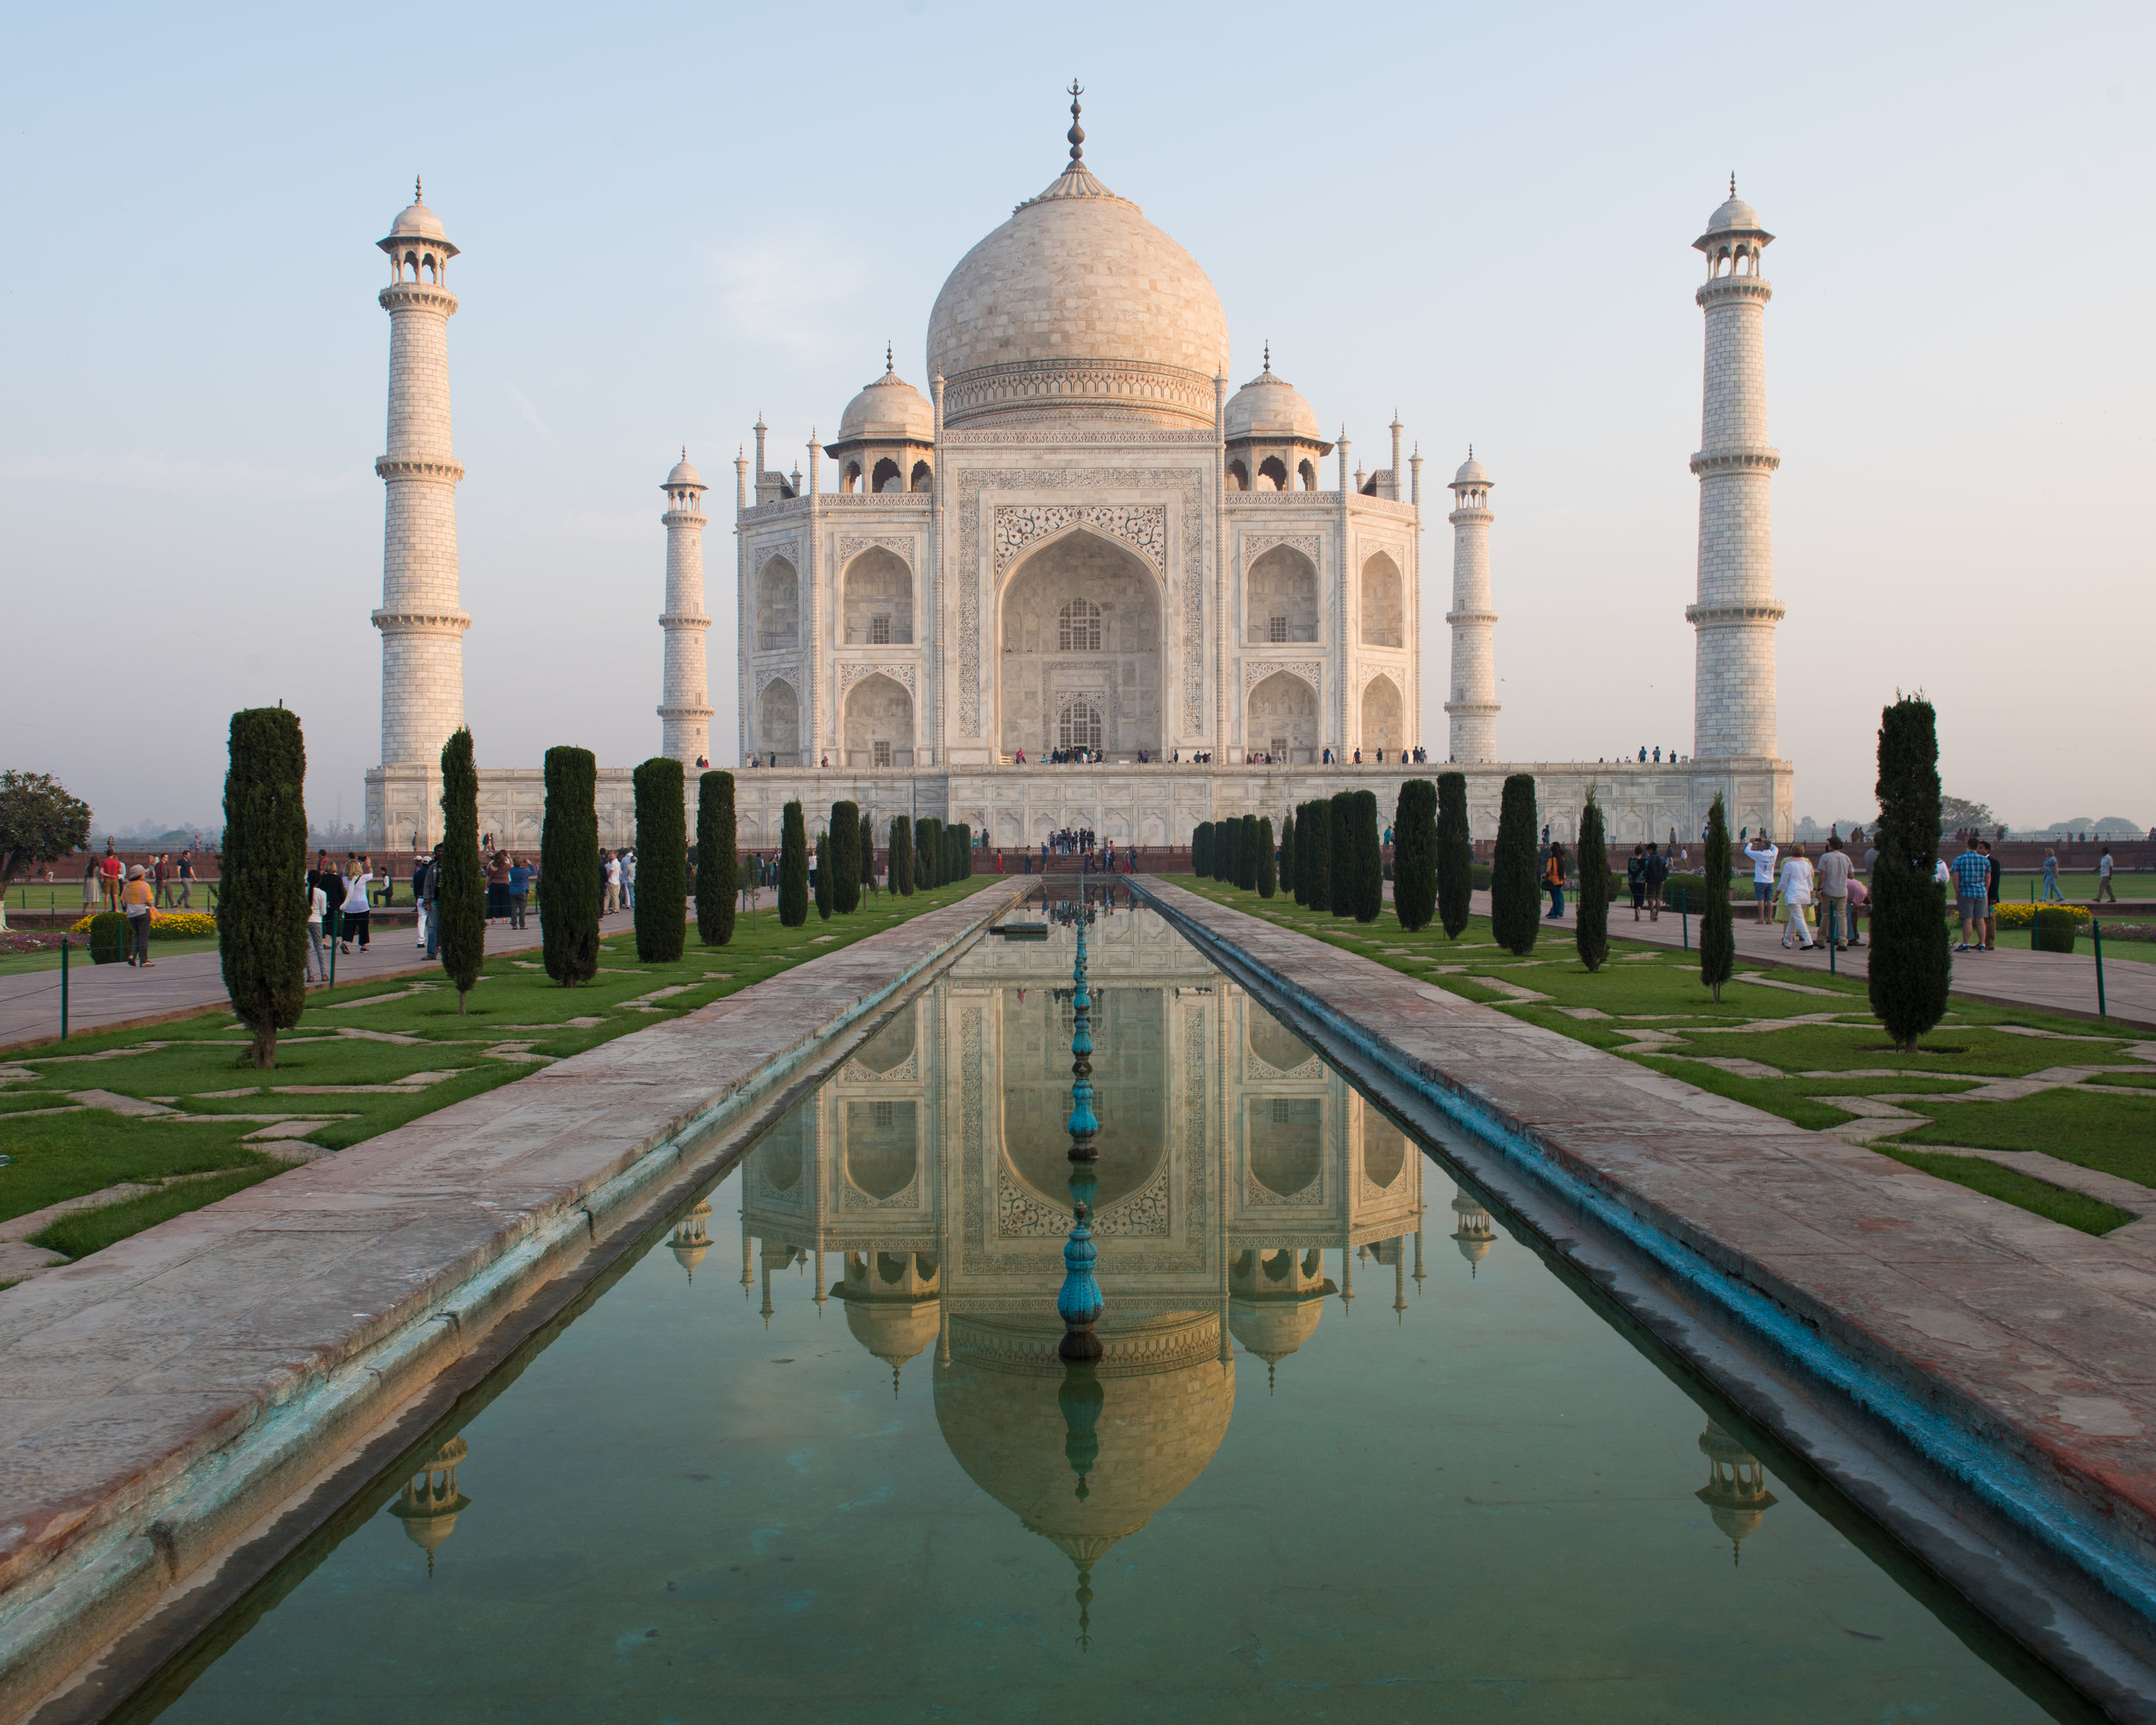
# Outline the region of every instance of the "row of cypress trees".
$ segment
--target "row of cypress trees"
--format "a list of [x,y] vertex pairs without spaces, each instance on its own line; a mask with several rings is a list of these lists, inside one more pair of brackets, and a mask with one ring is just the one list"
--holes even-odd
[[[826,828],[814,842],[815,870],[812,893],[809,879],[810,845],[804,812],[799,802],[787,803],[782,817],[780,866],[780,916],[784,926],[804,925],[812,903],[821,919],[856,911],[864,888],[876,892],[874,827],[852,800],[834,803]],[[947,824],[930,816],[916,820],[902,816],[893,819],[889,831],[887,869],[890,891],[902,897],[973,875],[972,830],[964,823]],[[730,779],[727,815],[731,818]]]

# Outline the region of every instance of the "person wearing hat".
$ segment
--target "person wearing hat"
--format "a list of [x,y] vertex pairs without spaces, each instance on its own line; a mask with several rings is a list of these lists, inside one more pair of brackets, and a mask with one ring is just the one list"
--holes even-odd
[[138,863],[130,868],[120,897],[133,933],[133,948],[128,963],[140,968],[153,968],[148,957],[148,939],[154,897],[153,889],[143,866]]

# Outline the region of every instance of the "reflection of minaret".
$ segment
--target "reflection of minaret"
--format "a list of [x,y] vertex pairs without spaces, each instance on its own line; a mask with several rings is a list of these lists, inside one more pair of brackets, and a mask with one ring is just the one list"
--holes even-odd
[[1269,1394],[1278,1362],[1299,1349],[1313,1333],[1322,1315],[1324,1297],[1338,1290],[1330,1278],[1324,1277],[1322,1251],[1313,1247],[1299,1257],[1293,1249],[1245,1249],[1230,1262],[1229,1327],[1245,1351],[1267,1362]]
[[694,1268],[702,1262],[711,1245],[706,1226],[712,1208],[708,1201],[700,1200],[681,1223],[677,1226],[669,1242],[669,1248],[686,1271],[692,1284]]
[[899,1396],[902,1366],[938,1337],[942,1324],[939,1260],[932,1254],[849,1251],[844,1254],[845,1278],[829,1290],[845,1304],[847,1326],[864,1348],[892,1367],[893,1395]]
[[402,1521],[406,1536],[427,1552],[428,1574],[433,1574],[436,1551],[451,1536],[459,1513],[470,1505],[457,1488],[456,1468],[469,1452],[462,1438],[454,1436],[443,1445],[404,1486],[397,1502],[390,1506],[388,1513]]
[[1710,1484],[1694,1495],[1708,1507],[1714,1524],[1732,1540],[1733,1566],[1739,1561],[1739,1543],[1759,1527],[1765,1511],[1779,1500],[1765,1486],[1764,1465],[1711,1419],[1697,1441],[1699,1449],[1710,1458]]
[[1463,1258],[1470,1263],[1471,1277],[1476,1272],[1476,1267],[1488,1254],[1497,1236],[1493,1223],[1481,1202],[1463,1192],[1457,1194],[1451,1205],[1459,1222],[1452,1236]]
[[1420,1285],[1426,1277],[1424,1256],[1424,1231],[1420,1218],[1426,1211],[1426,1206],[1419,1204],[1417,1210],[1417,1225],[1414,1234],[1414,1264],[1412,1274],[1417,1284],[1418,1296],[1421,1291]]
[[744,1207],[742,1212],[742,1270],[741,1281],[746,1301],[755,1279],[752,1260],[752,1245],[749,1222]]

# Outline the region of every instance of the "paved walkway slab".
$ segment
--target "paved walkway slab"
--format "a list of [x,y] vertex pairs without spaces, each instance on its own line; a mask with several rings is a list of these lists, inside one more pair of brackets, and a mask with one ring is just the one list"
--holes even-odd
[[781,1091],[835,1032],[974,935],[1021,889],[1015,881],[982,890],[673,1020],[630,1034],[146,1232],[0,1295],[0,1721],[9,1718],[296,1486],[324,1448],[348,1439],[509,1309],[563,1247],[641,1219],[640,1203],[681,1166],[682,1145],[718,1116]]

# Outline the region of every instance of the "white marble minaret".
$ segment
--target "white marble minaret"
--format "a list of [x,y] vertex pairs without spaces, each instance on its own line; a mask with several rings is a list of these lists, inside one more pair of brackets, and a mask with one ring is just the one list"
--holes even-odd
[[415,202],[398,216],[390,235],[377,243],[392,262],[392,283],[378,296],[392,323],[386,452],[374,465],[386,489],[382,603],[372,615],[383,643],[381,769],[369,777],[370,842],[402,844],[416,828],[429,844],[439,834],[441,817],[433,786],[443,743],[464,723],[461,637],[472,620],[461,606],[454,492],[464,471],[453,455],[446,326],[459,304],[444,285],[447,260],[458,254],[437,218],[420,200],[416,182]]
[[1763,250],[1774,238],[1760,227],[1755,210],[1736,197],[1733,174],[1730,198],[1712,215],[1708,232],[1693,243],[1708,260],[1709,276],[1695,294],[1706,316],[1702,447],[1689,462],[1701,484],[1696,602],[1686,610],[1696,635],[1695,755],[1701,759],[1774,756],[1777,744],[1776,627],[1785,611],[1774,596],[1769,483],[1781,459],[1767,442],[1763,339],[1764,310],[1772,291],[1760,273]]
[[703,530],[707,521],[701,511],[701,496],[706,488],[683,450],[682,457],[661,486],[668,503],[662,519],[668,533],[664,612],[659,619],[665,638],[662,699],[656,711],[662,720],[661,755],[676,759],[693,772],[699,759],[708,759],[711,707],[708,702],[705,632],[711,625],[704,606]]
[[1450,718],[1450,757],[1454,763],[1496,761],[1495,718],[1501,706],[1496,699],[1492,631],[1497,618],[1492,610],[1489,556],[1489,531],[1495,517],[1488,504],[1492,482],[1470,450],[1450,486],[1457,505],[1448,518],[1455,531],[1452,605],[1445,618],[1451,630],[1451,697],[1444,706]]

